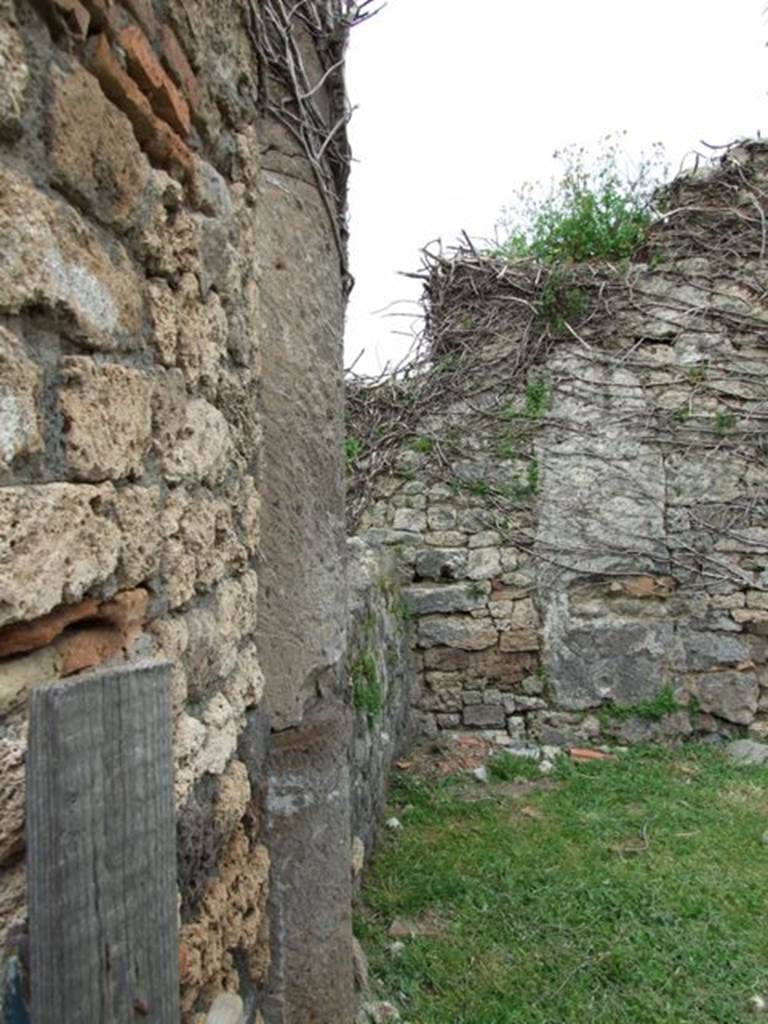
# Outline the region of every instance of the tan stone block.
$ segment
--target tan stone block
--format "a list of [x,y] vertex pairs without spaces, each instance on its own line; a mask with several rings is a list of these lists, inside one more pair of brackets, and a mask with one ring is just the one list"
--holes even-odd
[[159,570],[161,545],[160,492],[158,487],[136,487],[124,487],[116,494],[115,509],[122,536],[117,573],[117,579],[119,587],[131,587],[149,579]]
[[241,950],[245,953],[250,976],[257,985],[263,982],[269,962],[269,933],[265,926],[270,864],[267,848],[249,842],[242,825],[238,824],[220,857],[216,875],[206,882],[200,913],[196,921],[181,925],[180,940],[185,949],[186,970],[182,985],[182,1012],[189,1011],[203,991],[234,990],[240,981],[231,950]]
[[[205,395],[214,397],[219,379],[220,364],[226,353],[228,331],[226,316],[219,298],[212,292],[207,303],[187,299],[179,325],[177,359],[190,389],[201,389]],[[196,279],[194,287],[197,292]]]
[[196,399],[188,403],[185,412],[185,422],[175,450],[169,453],[164,460],[164,473],[167,480],[172,483],[187,481],[206,483],[213,486],[220,483],[228,468],[233,449],[228,422],[220,411],[204,399]]
[[24,850],[25,786],[25,762],[26,744],[21,737],[3,736],[0,740],[0,868],[16,857]]
[[149,179],[149,165],[137,142],[129,119],[106,98],[96,79],[77,64],[68,74],[53,65],[51,69],[52,93],[49,121],[49,157],[54,183],[103,222],[125,230],[134,220]]
[[235,668],[225,681],[223,688],[223,692],[232,707],[237,718],[239,727],[245,726],[245,711],[259,704],[263,697],[265,686],[265,680],[259,662],[257,649],[254,644],[249,644],[238,653]]
[[152,441],[154,450],[161,458],[171,452],[175,447],[185,421],[185,409],[187,402],[187,394],[183,376],[180,370],[174,369],[166,371],[155,370],[155,386],[152,400],[153,422],[153,437]]
[[177,293],[172,290],[165,281],[157,279],[149,282],[148,288],[150,313],[153,329],[153,338],[162,364],[169,367],[176,364],[180,313]]
[[500,638],[500,649],[503,652],[530,651],[536,651],[541,647],[540,639],[537,633],[525,630],[511,630],[506,632],[502,632]]
[[134,348],[139,344],[142,312],[142,291],[137,277],[124,251],[115,243],[107,254],[94,232],[72,208],[49,198],[9,170],[0,168],[0,251],[4,255],[0,265],[0,311],[16,314],[28,308],[40,308],[56,315],[60,330],[68,337],[97,349]]
[[67,357],[63,362],[59,400],[64,422],[64,453],[67,466],[77,479],[91,481],[140,476],[143,471],[143,459],[149,447],[152,427],[151,406],[152,387],[149,378],[139,371],[116,364],[94,364],[88,357]]
[[261,505],[261,499],[256,487],[256,482],[252,476],[246,474],[241,482],[239,505],[241,526],[244,543],[249,554],[254,554],[258,549],[260,537]]
[[753,608],[736,608],[731,611],[731,616],[735,622],[742,624],[747,623],[761,623],[768,622],[768,609],[751,607]]
[[62,663],[59,653],[52,647],[46,647],[18,657],[3,659],[0,663],[0,715],[4,716],[20,709],[24,705],[29,689],[44,682],[53,681],[61,675]]
[[0,625],[35,618],[49,612],[59,604],[79,601],[87,591],[108,579],[116,568],[119,552],[120,530],[104,512],[103,506],[114,498],[114,490],[111,485],[96,486],[53,483],[33,486],[0,488]]
[[[749,590],[746,595],[746,604],[748,608],[764,609],[768,609],[768,591],[763,591]],[[743,595],[733,595],[735,596],[739,596],[743,597]]]
[[11,866],[6,866],[0,874],[0,948],[4,948],[10,931],[23,923],[27,915],[26,894],[26,873],[24,861],[21,861]]
[[23,346],[13,333],[0,326],[0,467],[9,467],[16,457],[41,451],[43,447],[39,401],[43,377],[41,369],[26,356]]
[[10,140],[18,137],[22,131],[22,119],[29,76],[23,41],[17,31],[6,22],[0,25],[0,136]]

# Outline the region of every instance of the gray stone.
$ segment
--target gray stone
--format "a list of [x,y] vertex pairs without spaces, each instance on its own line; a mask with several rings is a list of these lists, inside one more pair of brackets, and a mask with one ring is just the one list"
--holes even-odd
[[726,754],[733,763],[739,766],[745,766],[760,765],[768,763],[768,744],[760,743],[747,739],[731,741],[726,748]]
[[464,690],[461,694],[463,705],[483,704],[483,691],[479,690]]
[[422,618],[418,626],[419,644],[424,647],[439,646],[455,647],[467,650],[481,650],[494,646],[497,641],[498,635],[495,627],[489,620],[472,618],[468,616],[446,616],[435,615]]
[[489,688],[483,691],[483,703],[488,704],[494,704],[498,705],[502,704],[502,693],[497,689]]
[[484,607],[486,603],[486,592],[476,586],[472,587],[465,583],[457,584],[419,585],[403,588],[402,595],[410,611],[418,615],[442,612],[451,612],[468,611]]
[[752,721],[757,711],[759,689],[755,674],[750,671],[738,672],[722,671],[698,677],[691,685],[692,693],[697,697],[701,710],[737,724],[746,725]]
[[396,509],[393,521],[393,528],[397,531],[413,532],[417,533],[424,532],[427,526],[426,517],[424,512],[408,508]]
[[417,576],[428,579],[439,580],[455,580],[463,578],[466,574],[467,562],[467,552],[460,548],[449,548],[429,547],[431,548],[416,550],[415,569]]
[[443,729],[454,728],[458,728],[461,723],[461,715],[452,713],[438,713],[436,716],[436,721],[439,728]]
[[470,536],[468,542],[469,549],[492,547],[498,547],[501,542],[501,537],[496,531],[482,531]]
[[526,723],[523,716],[509,715],[506,720],[507,733],[512,739],[521,740],[525,738],[526,732]]
[[497,576],[501,573],[501,564],[498,548],[475,548],[468,551],[467,574],[470,579],[476,580],[487,579]]
[[678,634],[682,647],[681,656],[678,657],[675,667],[692,672],[705,671],[724,665],[736,665],[751,658],[751,648],[749,642],[745,637],[728,634],[723,634],[685,629],[679,629]]
[[431,505],[428,510],[427,515],[427,521],[431,530],[444,531],[449,531],[455,529],[457,522],[457,513],[455,508],[450,505]]
[[506,717],[502,706],[481,704],[483,705],[472,704],[465,707],[463,713],[463,725],[485,728],[494,727],[504,728],[506,724]]

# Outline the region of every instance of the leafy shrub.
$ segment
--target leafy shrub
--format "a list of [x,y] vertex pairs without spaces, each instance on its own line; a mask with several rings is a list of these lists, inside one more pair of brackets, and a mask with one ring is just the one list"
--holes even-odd
[[543,195],[541,185],[526,184],[519,192],[513,205],[505,209],[497,228],[504,238],[494,253],[507,258],[534,257],[546,263],[595,259],[628,259],[644,241],[647,229],[654,217],[652,197],[665,175],[661,147],[656,145],[650,157],[642,157],[635,171],[628,175],[622,168],[619,136],[605,136],[594,161],[585,148],[568,147],[553,155],[563,163],[562,177]]

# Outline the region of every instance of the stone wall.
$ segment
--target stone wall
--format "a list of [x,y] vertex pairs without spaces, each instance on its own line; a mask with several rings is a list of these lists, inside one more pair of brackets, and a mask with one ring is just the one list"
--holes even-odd
[[435,361],[423,373],[448,381],[442,388],[416,384],[429,397],[390,471],[376,480],[363,520],[363,536],[399,551],[407,601],[418,619],[416,648],[421,686],[416,705],[424,731],[482,728],[519,743],[620,742],[747,733],[762,740],[768,733],[768,462],[765,450],[766,385],[768,378],[764,215],[768,152],[761,142],[730,150],[720,165],[682,178],[668,191],[669,216],[655,225],[642,259],[627,266],[589,265],[552,272],[520,264],[505,269],[473,254],[434,266],[427,288],[440,302],[429,311]]
[[[0,0],[0,952],[9,992],[29,983],[25,975],[24,786],[27,694],[30,687],[94,667],[157,657],[172,664],[183,1021],[201,1023],[218,991],[240,991],[250,1022],[270,1002],[269,1021],[303,1020],[300,990],[284,1000],[269,964],[298,938],[270,925],[269,891],[281,891],[283,866],[270,851],[270,761],[274,729],[291,731],[329,705],[351,703],[344,671],[344,573],[341,342],[345,281],[336,215],[343,213],[343,159],[335,210],[305,152],[271,112],[280,108],[282,81],[257,47],[261,5],[218,0],[40,0],[35,4]],[[296,17],[284,42],[296,48],[314,82],[337,57],[346,32],[337,4],[319,3],[316,23]],[[303,844],[293,879],[307,915],[314,902],[311,845]],[[338,70],[313,95],[335,125],[344,98]],[[349,973],[349,903],[342,910],[343,942],[329,954],[336,971]],[[318,996],[312,1020],[339,1023],[353,1011]],[[350,873],[349,790],[341,792],[345,829],[337,872]],[[333,777],[335,741],[321,734],[321,761]]]

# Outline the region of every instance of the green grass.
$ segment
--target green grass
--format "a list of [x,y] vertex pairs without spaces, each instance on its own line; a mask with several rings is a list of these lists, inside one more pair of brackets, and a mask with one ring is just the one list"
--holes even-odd
[[672,685],[667,683],[655,697],[646,699],[632,705],[606,704],[601,710],[602,717],[624,720],[634,716],[648,721],[660,721],[667,715],[679,711],[683,706],[677,702]]
[[[755,1020],[749,997],[768,994],[768,928],[766,924],[768,849],[760,840],[768,825],[768,768],[733,768],[712,748],[691,746],[678,751],[637,749],[615,761],[573,766],[562,760],[556,774],[561,787],[550,791],[532,790],[516,801],[498,795],[473,803],[461,798],[463,784],[402,778],[394,784],[394,810],[405,826],[382,843],[367,880],[358,927],[381,995],[397,1001],[404,1021],[414,1024],[733,1024]],[[407,939],[399,955],[392,954],[387,929],[394,917],[418,918],[426,913],[443,924],[439,937]]]

